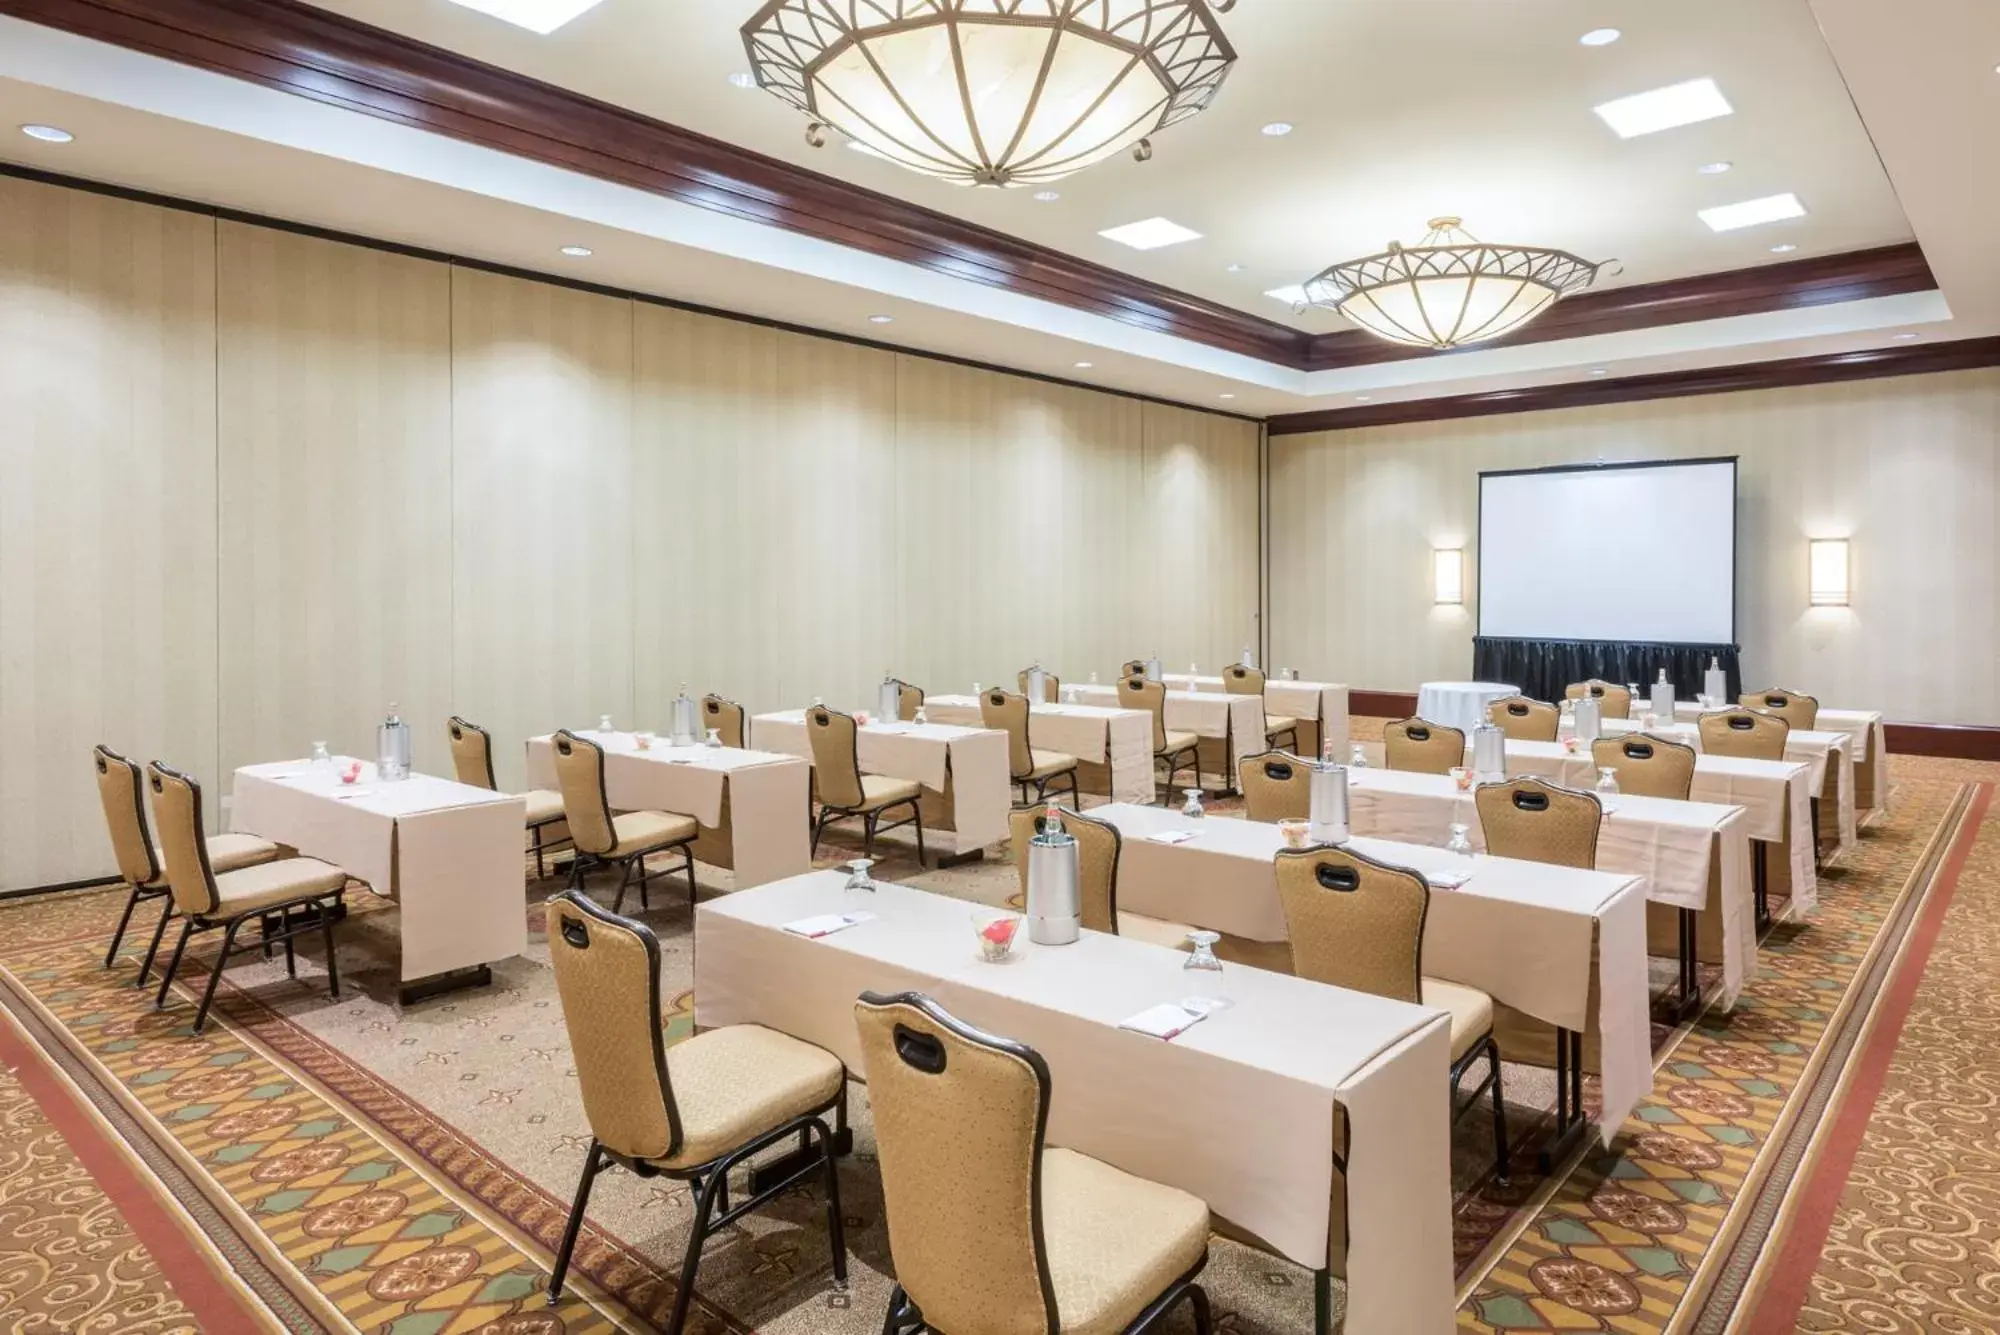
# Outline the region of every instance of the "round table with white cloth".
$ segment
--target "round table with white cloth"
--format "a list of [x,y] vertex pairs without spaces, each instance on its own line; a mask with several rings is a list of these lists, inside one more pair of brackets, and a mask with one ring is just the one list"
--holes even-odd
[[1518,694],[1518,687],[1508,684],[1485,682],[1429,682],[1421,685],[1418,700],[1417,716],[1427,721],[1450,726],[1469,733],[1475,725],[1486,720],[1488,705],[1494,700]]

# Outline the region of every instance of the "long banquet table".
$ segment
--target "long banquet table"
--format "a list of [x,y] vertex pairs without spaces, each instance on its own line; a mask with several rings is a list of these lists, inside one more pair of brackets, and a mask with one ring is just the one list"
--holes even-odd
[[[1205,788],[1232,793],[1238,788],[1236,766],[1241,759],[1268,750],[1265,732],[1265,702],[1261,696],[1169,689],[1165,694],[1164,723],[1166,730],[1194,733],[1201,740],[1200,757],[1201,780]],[[1079,703],[1103,706],[1119,706],[1117,685],[1084,684],[1072,687]]]
[[[1047,1140],[1200,1197],[1219,1216],[1318,1275],[1347,1275],[1347,1329],[1357,1335],[1444,1335],[1454,1323],[1448,1100],[1449,1026],[1442,1012],[1233,965],[1210,988],[1231,1003],[1167,1042],[1120,1029],[1121,1022],[1150,1007],[1195,993],[1179,951],[1089,931],[1074,946],[1036,947],[1022,931],[1012,960],[994,966],[978,959],[969,903],[885,882],[874,893],[844,890],[844,876],[822,871],[700,904],[696,917],[696,1021],[702,1027],[755,1022],[826,1048],[865,1080],[852,1008],[860,992],[923,991],[965,1021],[1036,1047],[1053,1072]],[[825,914],[857,912],[871,919],[816,940],[785,931],[785,924]]]
[[[1741,807],[1622,794],[1607,801],[1598,844],[1597,869],[1642,877],[1648,902],[1669,910],[1665,932],[1653,928],[1654,911],[1649,907],[1649,949],[1673,948],[1681,954],[1684,1014],[1698,1001],[1693,965],[1702,958],[1722,965],[1721,1006],[1731,1008],[1756,967],[1757,945],[1746,816]],[[1369,768],[1350,770],[1350,827],[1355,834],[1438,847],[1447,845],[1453,824],[1464,824],[1475,850],[1484,852],[1485,842],[1473,792],[1460,790],[1451,776]],[[1679,935],[1675,917],[1680,911],[1695,915],[1692,935]]]
[[[1607,1144],[1652,1084],[1644,881],[1635,876],[1477,855],[1471,858],[1427,846],[1356,836],[1347,848],[1430,876],[1471,873],[1458,889],[1434,888],[1423,933],[1423,973],[1487,991],[1499,1003],[1558,1029],[1559,1138],[1566,1138],[1581,1115],[1580,1088],[1585,1033],[1600,1035],[1603,1107],[1598,1129]],[[1119,908],[1260,943],[1288,941],[1273,860],[1285,843],[1277,825],[1220,817],[1189,817],[1165,808],[1114,804],[1094,808],[1090,814],[1114,824],[1123,835],[1118,874]],[[1162,842],[1159,835],[1192,832],[1184,842]]]
[[[1331,741],[1338,755],[1345,756],[1349,743],[1349,689],[1347,685],[1267,677],[1263,694],[1267,714],[1294,718],[1299,721],[1298,754],[1309,757],[1321,755],[1323,743]],[[1223,693],[1228,689],[1222,676],[1163,673],[1163,681],[1171,688],[1205,692]]]
[[234,772],[230,828],[294,847],[301,853],[333,863],[399,905],[401,999],[407,1003],[452,987],[490,983],[490,963],[522,954],[526,948],[525,802],[522,798],[419,773],[395,782],[380,782],[375,765],[364,763],[356,784],[343,784],[338,777],[350,762],[341,756],[328,765],[299,760],[245,766]]
[[[700,745],[675,747],[660,741],[641,751],[633,733],[578,732],[603,747],[607,801],[616,810],[655,810],[691,816],[700,827],[693,851],[700,860],[732,871],[738,889],[810,871],[810,767],[796,755]],[[532,788],[557,789],[551,737],[541,736],[527,741],[527,775]]]
[[[1814,731],[1843,733],[1853,741],[1848,755],[1853,772],[1855,806],[1861,810],[1887,810],[1890,795],[1888,778],[1886,736],[1883,715],[1878,711],[1819,708],[1816,713]],[[1685,723],[1697,721],[1702,713],[1713,712],[1697,702],[1677,701],[1675,707],[1676,720]]]
[[[861,772],[917,781],[922,787],[921,803],[925,840],[955,855],[968,855],[1007,840],[1011,785],[1007,735],[1002,732],[940,724],[872,721],[857,728],[857,757]],[[751,743],[756,749],[812,759],[803,709],[755,715],[751,721]],[[914,833],[906,829],[896,833],[913,842]]]
[[[1151,801],[1154,795],[1151,718],[1147,711],[1068,703],[1030,703],[1029,738],[1035,748],[1075,756],[1079,762],[1079,785],[1083,791],[1102,794],[1119,801]],[[979,701],[971,695],[929,695],[923,705],[928,721],[976,728],[984,726]]]

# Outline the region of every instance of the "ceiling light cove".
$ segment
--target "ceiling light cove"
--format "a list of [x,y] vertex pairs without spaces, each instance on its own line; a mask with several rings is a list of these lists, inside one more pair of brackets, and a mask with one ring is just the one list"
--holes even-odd
[[1282,121],[1277,121],[1263,125],[1260,130],[1261,134],[1267,137],[1283,137],[1292,133],[1295,127],[1291,123]]
[[40,141],[57,144],[66,144],[73,141],[74,135],[66,130],[52,125],[37,123],[31,123],[20,126],[22,134]]
[[1078,361],[1073,363],[1073,368],[1081,370],[1092,369],[1093,363],[1089,361]]
[[577,244],[569,244],[560,247],[560,253],[566,256],[574,258],[586,258],[592,256],[594,252],[591,248]]
[[1127,149],[1142,161],[1151,156],[1150,136],[1206,109],[1236,59],[1216,17],[1236,0],[1011,0],[1003,5],[983,0],[768,0],[740,30],[759,84],[809,117],[808,143],[818,143],[829,125],[904,167],[961,185],[1022,186],[1051,182]]
[[457,4],[492,16],[542,35],[548,35],[599,4],[601,0],[453,0]]
[[1805,216],[1808,211],[1794,193],[1785,193],[1699,210],[1697,215],[1711,230],[1720,233],[1778,221],[1794,219]]
[[1617,28],[1598,28],[1584,33],[1579,39],[1580,44],[1589,47],[1600,47],[1612,44],[1619,40],[1622,34]]
[[1719,161],[1705,164],[1696,169],[1700,175],[1718,175],[1726,173],[1732,169],[1733,163],[1726,161]]
[[739,89],[751,89],[756,87],[756,78],[754,74],[743,71],[729,73],[727,80],[731,85]]
[[1103,230],[1098,234],[1109,240],[1140,250],[1150,250],[1200,239],[1203,235],[1163,217],[1155,217]]
[[1799,247],[1794,243],[1781,243],[1770,247],[1771,253],[1778,254],[1788,254],[1796,251]]
[[1053,190],[1036,191],[1032,197],[1035,201],[1045,203],[1058,201],[1061,197],[1060,193]]
[[1482,244],[1463,230],[1457,217],[1431,219],[1427,235],[1415,246],[1406,248],[1393,240],[1384,252],[1332,266],[1303,284],[1308,304],[1337,311],[1378,337],[1401,344],[1445,350],[1499,337],[1531,321],[1561,297],[1591,285],[1602,267],[1564,251],[1544,248]]
[[894,317],[886,314],[875,314],[868,317],[870,323],[881,325],[885,325],[893,322]]
[[1701,78],[1603,103],[1593,109],[1619,137],[1628,139],[1730,115],[1734,111],[1711,78]]

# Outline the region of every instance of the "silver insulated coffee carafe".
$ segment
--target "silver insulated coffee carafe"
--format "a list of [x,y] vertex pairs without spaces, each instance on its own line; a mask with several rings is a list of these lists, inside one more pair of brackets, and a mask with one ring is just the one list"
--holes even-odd
[[1505,731],[1488,721],[1481,721],[1472,728],[1473,771],[1481,781],[1497,781],[1506,778]]
[[1038,945],[1058,946],[1077,942],[1081,933],[1078,841],[1063,828],[1057,809],[1051,804],[1028,848],[1028,875],[1025,905],[1030,939]]
[[1349,789],[1347,767],[1332,762],[1312,765],[1309,783],[1309,839],[1316,844],[1343,845],[1350,837]]

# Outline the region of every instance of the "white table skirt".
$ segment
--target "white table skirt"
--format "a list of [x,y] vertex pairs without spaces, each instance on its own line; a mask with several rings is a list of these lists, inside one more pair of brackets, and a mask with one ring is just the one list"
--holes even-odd
[[[1379,860],[1423,872],[1472,870],[1472,879],[1457,890],[1434,890],[1424,931],[1423,973],[1479,988],[1528,1015],[1581,1034],[1588,1027],[1591,974],[1597,973],[1603,1072],[1603,1115],[1598,1126],[1606,1145],[1652,1084],[1644,884],[1638,877],[1478,855],[1472,860],[1434,848],[1357,836],[1349,846]],[[1116,825],[1123,835],[1118,890],[1120,909],[1267,943],[1288,940],[1272,861],[1284,842],[1276,825],[1216,817],[1192,818],[1164,808],[1108,804],[1090,813]],[[1195,830],[1196,838],[1171,845],[1149,836],[1172,830]]]
[[[1265,707],[1263,697],[1168,689],[1163,710],[1166,730],[1195,733],[1199,738],[1226,741],[1227,774],[1204,769],[1204,782],[1214,789],[1233,789],[1237,786],[1236,766],[1242,759],[1268,750],[1265,734]],[[1078,703],[1115,708],[1120,704],[1116,685],[1085,685],[1074,688]]]
[[[1154,794],[1150,713],[1088,704],[1040,704],[1030,704],[1029,738],[1034,748],[1071,755],[1083,763],[1108,769],[1108,796],[1117,801],[1150,802]],[[931,722],[976,728],[984,726],[979,702],[971,695],[935,695],[925,700],[925,716]]]
[[[604,748],[607,799],[615,810],[654,810],[691,816],[714,841],[713,847],[697,846],[697,856],[725,857],[738,889],[810,871],[810,766],[794,755],[732,748],[673,747],[660,740],[641,752],[632,733],[578,732]],[[530,787],[558,790],[551,737],[542,736],[527,741],[527,774]],[[721,837],[727,808],[727,840]]]
[[1512,685],[1487,682],[1428,682],[1420,685],[1417,716],[1428,721],[1456,728],[1470,735],[1471,729],[1487,719],[1487,706],[1494,700],[1518,694],[1520,689]]
[[[1192,1194],[1293,1261],[1316,1270],[1328,1264],[1334,1113],[1344,1107],[1348,1121],[1348,1326],[1357,1335],[1446,1335],[1454,1321],[1447,1106],[1448,1026],[1439,1012],[1233,965],[1215,989],[1234,1003],[1166,1043],[1116,1028],[1123,1019],[1190,992],[1179,951],[1089,931],[1071,947],[1038,947],[1020,935],[1013,960],[998,966],[978,961],[967,903],[887,883],[874,894],[845,891],[839,874],[818,873],[701,904],[697,912],[696,1001],[699,1026],[756,1022],[831,1050],[865,1079],[852,1007],[859,992],[923,991],[961,1019],[1037,1048],[1053,1073],[1047,1140]],[[783,931],[783,923],[859,909],[875,919],[815,941]]]
[[[1853,742],[1847,754],[1854,771],[1857,809],[1887,811],[1889,799],[1886,738],[1883,716],[1879,711],[1847,710],[1822,708],[1817,711],[1814,731],[1845,733]],[[1698,702],[1676,701],[1676,720],[1685,723],[1695,722],[1705,710]]]
[[[1271,715],[1297,718],[1318,727],[1321,744],[1332,741],[1337,756],[1345,757],[1348,751],[1350,731],[1348,686],[1341,684],[1267,678],[1263,695],[1266,712]],[[1170,688],[1219,693],[1226,692],[1226,684],[1222,676],[1164,673],[1163,680]]]
[[[965,853],[1008,841],[1011,786],[1007,736],[1001,732],[931,723],[869,723],[858,728],[856,742],[859,767],[864,773],[917,781],[928,791],[927,799],[944,812],[950,828],[936,828],[926,816],[924,837],[954,853]],[[755,715],[751,721],[752,746],[812,760],[804,709]],[[895,832],[913,843],[915,834],[907,829]],[[948,809],[943,807],[949,775],[951,799]]]
[[338,866],[399,904],[400,978],[406,982],[515,957],[526,950],[525,800],[423,774],[395,783],[379,783],[373,764],[365,764],[356,785],[343,785],[337,776],[349,762],[343,757],[322,768],[303,760],[245,766],[234,773],[230,828],[282,843]]

